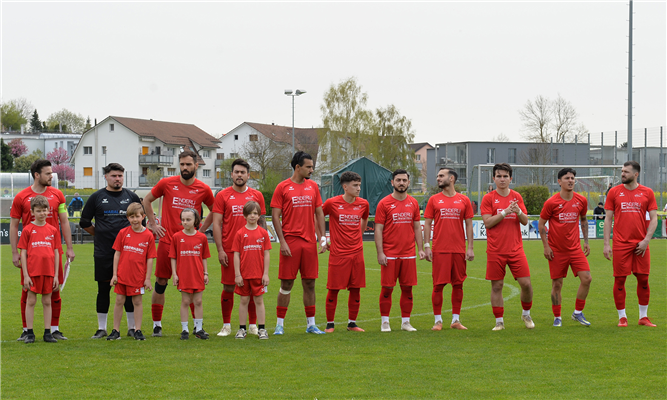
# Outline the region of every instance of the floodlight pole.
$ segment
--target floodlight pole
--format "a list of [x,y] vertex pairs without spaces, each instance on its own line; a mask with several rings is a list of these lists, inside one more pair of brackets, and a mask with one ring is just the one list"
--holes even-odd
[[294,93],[291,89],[287,89],[284,91],[285,95],[293,97],[292,98],[292,156],[295,152],[295,137],[294,116],[295,105],[294,100],[295,96],[299,96],[306,93],[306,91],[304,91],[297,89]]
[[629,30],[628,71],[628,111],[627,128],[628,132],[627,141],[627,161],[633,160],[632,155],[633,148],[632,143],[632,73],[633,41],[633,0],[629,0]]

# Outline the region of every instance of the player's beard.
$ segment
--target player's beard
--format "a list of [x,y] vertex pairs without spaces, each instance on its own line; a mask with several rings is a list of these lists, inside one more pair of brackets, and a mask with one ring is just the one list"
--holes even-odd
[[181,172],[181,176],[184,180],[188,180],[194,177],[196,172],[196,170],[194,171],[182,170]]
[[635,180],[633,176],[632,176],[628,178],[623,178],[622,176],[621,180],[622,184],[628,184],[632,183]]
[[449,187],[450,183],[448,182],[444,182],[443,184],[439,184],[438,186],[440,189],[444,189]]
[[42,179],[40,177],[39,184],[46,187],[47,186],[51,186],[52,184],[52,179],[50,179],[46,178]]
[[234,180],[233,184],[237,187],[239,187],[239,188],[244,186],[245,185],[247,181],[240,180],[241,182],[239,185],[239,180]]
[[403,193],[407,192],[407,187],[403,188],[398,187],[394,187],[394,190],[399,193]]

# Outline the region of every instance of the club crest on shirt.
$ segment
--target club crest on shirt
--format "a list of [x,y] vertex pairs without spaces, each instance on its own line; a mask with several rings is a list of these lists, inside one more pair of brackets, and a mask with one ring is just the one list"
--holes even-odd
[[642,197],[643,195],[643,193],[641,192],[637,194],[636,193],[634,197]]
[[148,242],[143,242],[141,243],[137,244],[142,247],[148,247]]
[[304,188],[304,192],[306,190],[312,190],[312,188],[308,186]]
[[123,199],[125,200],[121,200],[120,203],[121,204],[127,204],[131,201],[128,199]]
[[54,240],[54,235],[48,235],[50,236],[46,236],[45,239],[45,240],[49,241]]
[[460,200],[456,200],[452,203],[456,204],[460,204],[462,202]]
[[264,237],[260,237],[262,238],[258,238],[257,241],[259,243],[265,242],[263,241],[265,240]]
[[249,200],[254,200],[254,197],[250,196],[248,196],[244,199]]
[[196,194],[200,191],[197,189],[193,189],[195,190],[190,190],[189,193],[192,194]]
[[196,244],[198,245],[193,246],[193,249],[198,250],[202,248],[202,245],[200,244]]

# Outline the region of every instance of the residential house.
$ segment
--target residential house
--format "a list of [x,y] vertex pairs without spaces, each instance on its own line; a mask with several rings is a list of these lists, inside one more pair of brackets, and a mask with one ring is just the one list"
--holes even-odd
[[28,149],[28,155],[36,150],[40,150],[45,157],[47,153],[59,148],[65,148],[71,157],[82,135],[78,134],[54,132],[39,132],[35,133],[29,132],[4,132],[0,135],[6,144],[16,138],[21,139]]
[[428,150],[434,149],[428,142],[422,142],[420,143],[413,143],[409,144],[415,154],[415,163],[418,170],[421,171],[421,175],[412,179],[413,183],[413,187],[420,191],[425,193],[427,190],[427,180],[428,176],[427,174],[428,170],[427,166],[428,154]]

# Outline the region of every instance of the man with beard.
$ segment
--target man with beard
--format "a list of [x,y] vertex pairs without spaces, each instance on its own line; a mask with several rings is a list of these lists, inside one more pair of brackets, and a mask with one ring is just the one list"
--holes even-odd
[[[156,276],[155,289],[152,295],[153,337],[162,337],[162,326],[161,322],[165,299],[164,293],[172,273],[171,262],[169,256],[169,252],[173,235],[181,230],[180,214],[183,209],[189,208],[200,210],[203,202],[210,210],[213,206],[214,198],[210,187],[199,180],[195,178],[198,165],[196,153],[190,150],[185,150],[179,154],[180,176],[168,177],[160,180],[143,200],[144,209],[149,220],[148,226],[159,238],[155,276]],[[161,225],[157,225],[153,209],[152,202],[163,196]],[[211,212],[200,228],[200,232],[204,233],[211,222]]]
[[[467,277],[466,270],[466,261],[474,260],[472,219],[474,214],[470,200],[464,195],[457,193],[454,186],[458,177],[457,173],[452,168],[440,168],[436,180],[442,192],[430,197],[424,213],[425,220],[424,229],[424,244],[426,259],[433,263],[432,270],[433,284],[432,301],[435,319],[435,323],[432,330],[437,331],[442,330],[442,316],[443,292],[444,286],[448,283],[452,285],[451,303],[453,316],[450,328],[461,330],[468,329],[459,322],[463,296],[463,283]],[[434,222],[433,237],[433,249],[431,250],[430,242],[431,226]],[[467,251],[465,244],[467,235],[468,245]],[[465,221],[465,233],[463,226]]]
[[[58,251],[59,265],[55,267],[58,269],[58,282],[63,283],[64,278],[62,260],[63,249],[60,235],[61,229],[67,248],[66,255],[68,260],[74,260],[75,254],[72,246],[71,231],[69,224],[65,198],[62,192],[51,187],[52,175],[51,161],[43,159],[38,159],[31,165],[30,173],[34,181],[33,185],[24,189],[17,194],[13,201],[10,214],[10,228],[9,232],[13,263],[17,268],[21,268],[20,256],[17,247],[19,239],[18,227],[20,222],[25,226],[33,220],[30,203],[31,199],[38,195],[46,197],[49,203],[49,214],[45,220],[59,231],[55,241]],[[56,288],[51,297],[52,307],[51,330],[52,336],[58,340],[68,340],[59,330],[59,323],[62,304],[59,288]],[[25,314],[27,295],[27,291],[22,291],[21,302],[21,312],[23,323],[23,332],[18,340],[23,341],[27,334]],[[21,285],[23,285],[23,275],[21,271]]]
[[417,285],[417,278],[415,248],[415,241],[419,251],[419,258],[424,260],[425,254],[423,248],[419,205],[416,199],[406,193],[410,184],[408,172],[402,169],[396,169],[392,175],[393,193],[382,199],[377,206],[375,220],[375,239],[378,261],[381,266],[381,283],[382,287],[379,300],[381,319],[381,332],[391,332],[389,319],[392,303],[392,293],[398,279],[401,289],[400,307],[402,319],[401,330],[408,331],[417,331],[410,323],[410,317],[413,306],[412,287]]
[[[649,243],[657,227],[657,205],[653,191],[649,188],[638,183],[637,179],[640,172],[640,165],[634,161],[627,161],[621,169],[621,185],[613,187],[608,193],[605,206],[606,212],[604,227],[604,246],[603,255],[609,260],[613,259],[613,274],[615,278],[613,292],[619,319],[618,327],[628,327],[625,309],[625,282],[628,275],[633,274],[637,277],[637,294],[639,302],[639,325],[655,327],[647,315],[650,293],[649,283],[650,261]],[[613,251],[610,245],[610,237],[612,230],[613,221]]]
[[[96,339],[105,338],[107,334],[107,320],[110,301],[110,281],[113,275],[113,260],[115,252],[112,248],[119,231],[130,225],[126,212],[129,204],[140,201],[139,197],[133,192],[123,187],[124,179],[124,167],[117,163],[111,163],[102,169],[107,183],[106,187],[97,191],[90,196],[82,212],[79,226],[94,237],[94,274],[98,287],[96,303],[98,322],[98,329],[91,338]],[[132,299],[129,295],[124,302],[128,325],[128,336],[134,337],[134,307]]]
[[294,154],[291,165],[294,170],[293,176],[278,184],[271,199],[272,220],[280,245],[279,277],[281,284],[277,300],[277,324],[273,335],[284,335],[284,320],[290,300],[290,293],[298,272],[301,273],[304,306],[307,319],[307,333],[324,334],[315,324],[315,281],[318,276],[318,257],[316,232],[322,235],[320,244],[323,251],[327,248],[321,196],[318,185],[309,179],[314,169],[313,157],[301,150]]
[[[222,272],[221,281],[223,288],[221,296],[221,305],[223,321],[223,326],[217,336],[227,336],[231,334],[231,316],[234,304],[234,296],[235,284],[234,255],[232,248],[236,234],[240,229],[246,225],[246,220],[243,215],[244,205],[249,201],[256,201],[260,207],[260,226],[266,228],[264,217],[266,213],[264,197],[261,192],[246,185],[249,178],[250,165],[242,159],[237,159],[232,162],[231,169],[232,186],[222,190],[216,195],[212,213],[212,228]],[[250,301],[248,305],[249,328],[248,333],[252,335],[257,335],[255,301]]]

